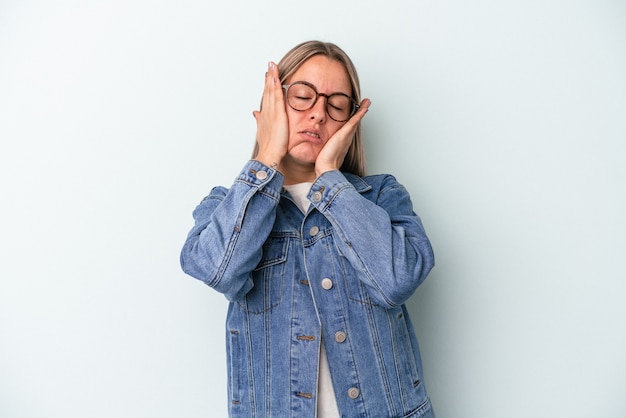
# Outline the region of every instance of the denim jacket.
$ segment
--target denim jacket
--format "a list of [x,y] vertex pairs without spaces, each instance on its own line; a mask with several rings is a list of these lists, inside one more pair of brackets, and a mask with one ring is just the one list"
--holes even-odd
[[181,264],[184,271],[224,294],[230,302],[226,322],[229,411],[230,417],[315,417],[320,340],[324,341],[339,411],[343,417],[435,417],[424,384],[417,340],[404,302],[410,297],[435,264],[432,248],[405,188],[389,175],[361,177],[337,171],[326,172],[316,179],[308,195],[311,205],[305,215],[282,187],[284,178],[281,173],[253,159],[247,163],[230,189],[215,187],[193,212],[195,224],[188,235],[181,254]]

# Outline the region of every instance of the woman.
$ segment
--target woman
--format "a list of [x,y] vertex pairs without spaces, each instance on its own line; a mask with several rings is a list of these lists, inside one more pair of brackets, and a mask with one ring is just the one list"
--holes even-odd
[[230,302],[226,324],[229,409],[230,417],[434,417],[422,379],[422,370],[416,337],[404,304],[435,264],[431,247],[406,190],[390,175],[365,176],[364,157],[359,125],[371,103],[369,99],[361,100],[357,73],[349,57],[334,44],[311,41],[295,46],[279,63],[268,66],[260,111],[253,112],[257,125],[256,145],[252,160],[247,162],[230,189],[216,186],[194,211],[195,225],[189,234],[180,258],[183,270],[224,294]]

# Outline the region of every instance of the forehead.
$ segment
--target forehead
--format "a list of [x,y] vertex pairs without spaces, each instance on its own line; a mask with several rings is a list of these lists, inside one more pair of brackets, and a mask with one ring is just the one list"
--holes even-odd
[[351,92],[351,85],[347,71],[342,63],[322,55],[316,55],[305,61],[291,76],[287,82],[290,83],[297,81],[306,81],[315,85],[318,91],[327,93],[342,92],[349,95]]

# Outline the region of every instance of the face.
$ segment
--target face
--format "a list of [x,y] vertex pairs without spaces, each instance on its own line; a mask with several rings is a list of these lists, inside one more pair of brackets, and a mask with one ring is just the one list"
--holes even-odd
[[[330,137],[346,123],[338,122],[330,118],[326,112],[326,102],[325,97],[319,97],[312,108],[304,111],[296,111],[286,104],[289,129],[289,140],[287,157],[292,164],[314,167],[317,156]],[[318,55],[308,59],[285,83],[289,84],[298,81],[305,81],[314,85],[318,92],[326,94],[341,93],[351,96],[351,86],[347,71],[341,63],[324,56]]]

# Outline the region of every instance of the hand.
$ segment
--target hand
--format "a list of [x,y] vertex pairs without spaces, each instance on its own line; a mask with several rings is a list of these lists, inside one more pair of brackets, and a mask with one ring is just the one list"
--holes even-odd
[[279,165],[286,153],[288,148],[288,121],[284,101],[284,93],[280,80],[278,66],[274,63],[270,61],[266,75],[261,107],[261,111],[252,111],[257,123],[257,132],[256,139],[259,147],[259,151],[255,159],[269,166],[274,166]]
[[361,120],[368,111],[372,101],[366,98],[362,100],[359,110],[329,139],[320,152],[316,160],[315,167],[316,176],[318,177],[323,173],[327,171],[338,170],[341,166],[351,144],[357,127]]

